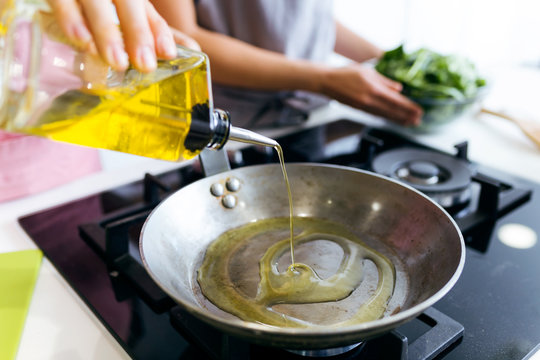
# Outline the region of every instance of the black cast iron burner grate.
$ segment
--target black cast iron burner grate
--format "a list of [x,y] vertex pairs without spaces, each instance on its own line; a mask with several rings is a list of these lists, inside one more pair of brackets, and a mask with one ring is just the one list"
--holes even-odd
[[[224,334],[190,315],[177,306],[173,300],[158,287],[148,274],[141,263],[135,244],[142,225],[151,211],[161,200],[160,193],[169,194],[172,188],[154,176],[146,175],[143,182],[144,186],[143,203],[111,212],[96,222],[82,224],[78,226],[80,236],[103,260],[107,267],[116,300],[121,302],[137,295],[157,314],[169,311],[171,324],[182,336],[212,359],[265,359],[276,358],[306,358],[280,349],[258,346]],[[435,309],[430,308],[407,326],[411,326],[415,321],[429,328],[413,341],[398,329],[362,344],[358,347],[345,353],[330,358],[347,359],[380,358],[389,359],[431,359],[447,350],[463,336],[463,326]],[[419,332],[412,327],[412,333]]]
[[[429,308],[412,322],[420,323],[429,329],[411,342],[409,333],[414,335],[414,330],[402,327],[363,343],[348,352],[339,355],[318,358],[332,360],[336,359],[345,360],[376,359],[401,360],[428,360],[451,350],[453,346],[457,345],[463,334],[463,326],[434,308]],[[268,347],[251,344],[240,339],[224,334],[195,318],[178,306],[171,309],[171,323],[186,339],[204,351],[211,358],[216,360],[227,359],[298,359],[315,358],[295,354],[282,349]],[[418,324],[412,324],[419,328]]]
[[[297,356],[278,349],[270,349],[243,343],[236,339],[219,334],[203,346],[193,346],[212,332],[217,331],[190,317],[159,289],[143,269],[138,253],[137,243],[142,223],[152,208],[171,192],[204,176],[195,162],[193,166],[185,167],[155,177],[148,175],[146,179],[23,217],[18,222],[102,323],[134,359],[158,358],[171,359],[235,358],[243,354],[259,359],[281,357],[285,354],[290,357]],[[350,121],[339,121],[323,127],[308,129],[279,140],[283,147],[287,162],[307,161],[333,163],[369,170],[370,163],[378,153],[401,146],[425,147],[383,130],[366,128]],[[513,178],[468,162],[466,144],[459,144],[455,156],[475,168],[473,182],[476,189],[476,196],[468,207],[453,215],[465,235],[468,247],[483,252],[486,258],[472,259],[471,264],[481,273],[483,262],[498,254],[488,251],[489,236],[497,219],[519,207],[530,199],[532,192]],[[417,358],[415,348],[426,348],[423,344],[424,334],[430,334],[432,328],[445,329],[444,322],[427,312],[399,328],[336,358],[351,359],[362,357],[388,359]],[[469,336],[461,337],[464,333],[462,325],[450,326],[454,330],[434,331],[449,341],[435,351],[429,351],[421,357],[429,358],[439,351],[438,357],[456,358],[477,348],[470,345],[471,336],[477,340],[476,322],[466,320],[473,315],[460,320],[471,326]],[[249,148],[233,154],[231,163],[232,167],[275,162],[274,153],[254,148]],[[450,296],[449,301],[441,301],[440,306],[446,310],[462,304],[461,297]],[[382,353],[373,352],[379,342],[383,342]],[[472,278],[462,279],[465,285],[475,281],[475,271]],[[460,308],[452,317],[469,308]],[[456,294],[465,291],[459,287],[454,290]],[[178,327],[186,334],[181,336]],[[388,344],[401,344],[396,347]]]
[[[178,306],[153,282],[140,263],[129,251],[129,227],[139,227],[150,212],[143,210],[129,215],[122,219],[107,219],[102,222],[101,231],[97,228],[95,223],[82,225],[80,229],[82,236],[92,249],[98,249],[106,264],[117,301],[125,301],[134,296],[139,296],[156,313],[169,312],[172,325],[185,338],[212,359],[274,359],[276,355],[280,358],[298,359],[303,357],[289,353],[284,350],[254,345],[223,333],[193,317]],[[370,341],[347,353],[331,358],[346,359],[361,359],[368,358],[414,360],[431,359],[449,348],[460,339],[463,333],[463,326],[435,309],[431,307],[413,321],[423,324],[429,328],[419,337],[411,342],[406,335],[396,330]],[[413,333],[421,330],[413,328],[407,330]],[[101,249],[101,244],[105,244],[105,248]]]
[[[281,349],[259,346],[225,334],[197,319],[175,304],[153,281],[138,260],[130,252],[130,227],[140,228],[150,211],[143,208],[139,210],[132,210],[120,220],[116,214],[98,223],[85,224],[79,227],[82,237],[92,249],[97,249],[107,265],[117,301],[124,301],[134,296],[140,296],[150,308],[157,313],[169,312],[171,324],[182,336],[212,359],[271,359],[280,358],[297,359],[306,358]],[[429,308],[410,324],[369,341],[346,353],[325,359],[370,359],[429,360],[450,349],[462,337],[464,329],[462,325],[433,308]],[[422,331],[422,326],[427,328],[419,337],[411,341],[406,334]]]

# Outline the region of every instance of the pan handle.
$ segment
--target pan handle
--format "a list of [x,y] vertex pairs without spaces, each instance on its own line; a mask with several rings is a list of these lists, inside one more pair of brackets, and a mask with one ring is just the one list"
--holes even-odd
[[226,151],[222,149],[218,150],[205,149],[199,154],[199,158],[205,177],[213,175],[231,170],[230,164],[227,155]]

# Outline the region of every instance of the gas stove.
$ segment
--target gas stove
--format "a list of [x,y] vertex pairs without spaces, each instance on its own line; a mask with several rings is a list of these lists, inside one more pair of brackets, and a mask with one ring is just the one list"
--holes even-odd
[[[540,191],[540,184],[532,183],[467,160],[467,143],[456,144],[456,154],[449,154],[430,148],[387,130],[367,127],[349,120],[341,120],[301,131],[279,138],[287,162],[313,162],[343,165],[378,172],[406,183],[425,193],[447,210],[456,221],[466,239],[467,253],[464,271],[454,288],[441,300],[417,318],[382,336],[365,342],[340,355],[332,356],[332,348],[325,353],[297,352],[259,346],[224,334],[194,318],[177,305],[153,282],[143,268],[138,252],[138,238],[143,222],[155,206],[174,191],[205,176],[198,162],[156,176],[148,174],[142,180],[20,218],[19,223],[46,256],[131,357],[138,359],[238,359],[301,358],[328,355],[327,359],[526,359],[540,345],[540,280],[540,245],[533,243],[540,230],[536,215],[540,213],[540,201],[535,198]],[[274,162],[278,159],[271,149],[250,147],[228,153],[232,168]]]

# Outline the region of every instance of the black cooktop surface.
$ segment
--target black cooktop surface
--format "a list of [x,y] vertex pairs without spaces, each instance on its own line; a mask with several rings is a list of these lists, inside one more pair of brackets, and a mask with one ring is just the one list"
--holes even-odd
[[[540,184],[533,183],[469,162],[466,157],[466,144],[458,144],[456,154],[451,155],[471,171],[472,184],[469,190],[457,192],[462,202],[449,205],[448,209],[462,230],[467,244],[465,268],[459,280],[452,290],[429,311],[393,332],[365,344],[337,357],[341,359],[403,359],[430,358],[459,359],[525,359],[540,343],[540,245],[532,241],[529,248],[519,248],[540,232]],[[219,358],[229,359],[304,358],[281,349],[271,349],[244,343],[240,340],[226,336],[192,318],[164,296],[141,270],[137,247],[138,236],[142,223],[152,208],[171,192],[203,176],[199,166],[194,164],[100,193],[19,219],[22,227],[123,347],[134,358],[186,359]],[[427,150],[446,155],[384,130],[370,128],[345,120],[301,131],[278,140],[283,147],[286,162],[308,161],[338,164],[371,170],[371,165],[378,155],[399,148]],[[233,167],[277,161],[273,153],[261,148],[249,148],[229,154]],[[448,344],[439,346],[437,353],[420,351],[432,339],[424,339],[440,322],[444,328],[434,336],[452,338]],[[415,164],[412,170],[425,180],[432,177],[432,167],[422,163]],[[109,240],[113,236],[119,236],[121,240]]]

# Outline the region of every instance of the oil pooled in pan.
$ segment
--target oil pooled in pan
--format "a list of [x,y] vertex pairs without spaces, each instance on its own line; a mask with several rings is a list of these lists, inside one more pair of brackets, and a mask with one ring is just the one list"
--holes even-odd
[[395,292],[396,288],[403,289],[406,281],[397,261],[391,261],[388,257],[373,249],[343,226],[323,219],[294,217],[295,263],[291,264],[291,259],[287,252],[289,248],[289,218],[277,218],[261,220],[226,232],[209,245],[198,272],[197,280],[203,295],[216,307],[247,321],[282,327],[346,326],[378,319],[400,308],[405,297],[402,291]]

